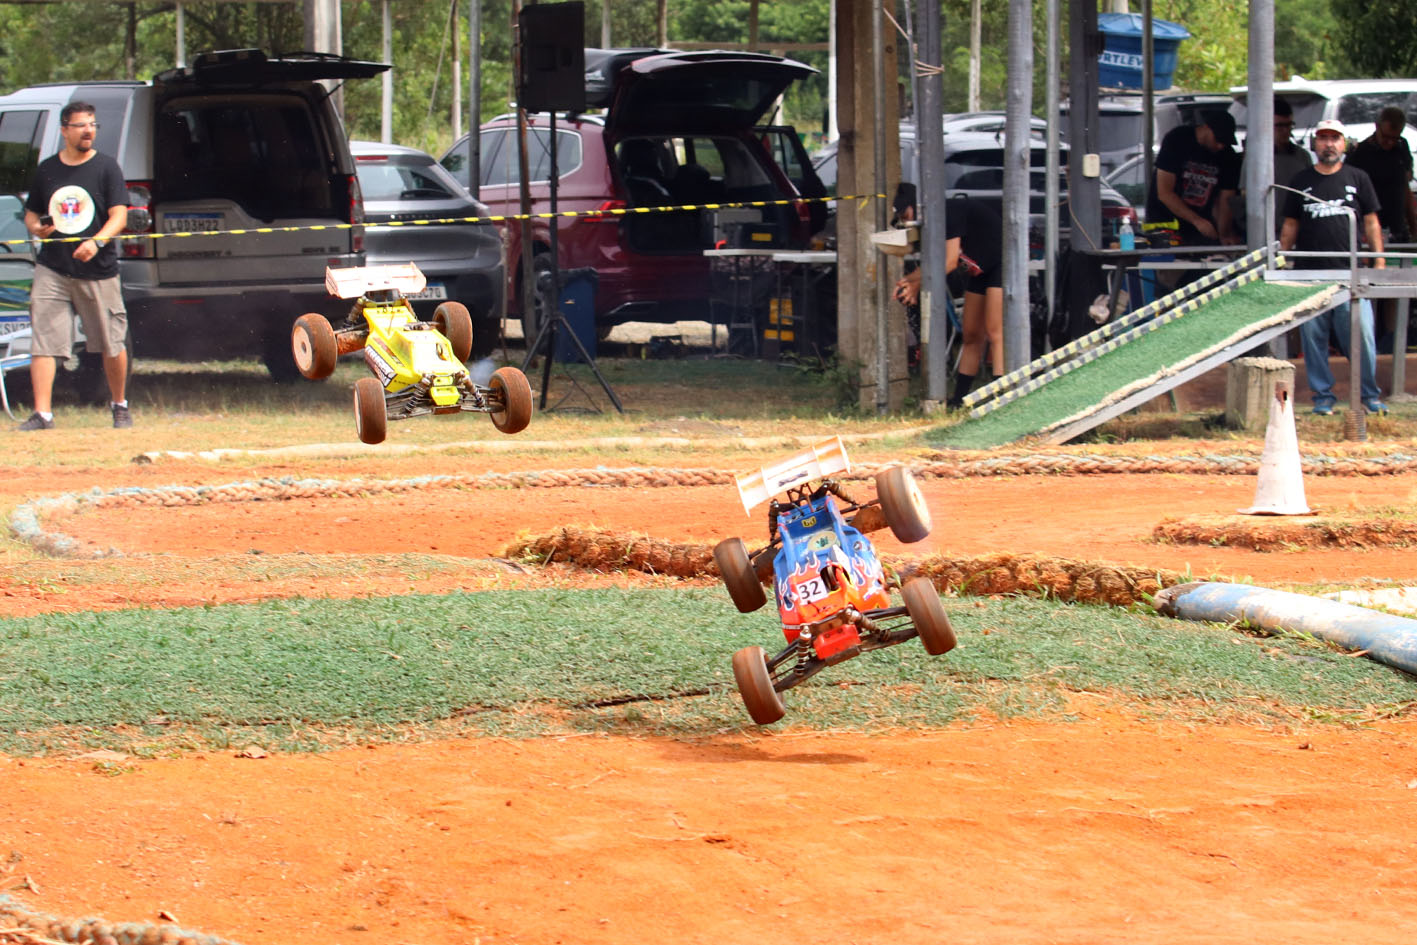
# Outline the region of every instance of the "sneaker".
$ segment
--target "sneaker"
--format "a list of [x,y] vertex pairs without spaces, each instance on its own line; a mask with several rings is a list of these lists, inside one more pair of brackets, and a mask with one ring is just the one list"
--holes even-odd
[[127,428],[132,426],[133,422],[130,413],[129,408],[125,405],[112,404],[111,406],[114,428]]
[[1375,414],[1383,415],[1387,414],[1388,410],[1387,406],[1384,402],[1374,399],[1372,400],[1364,401],[1364,406],[1367,412]]
[[1312,412],[1314,415],[1325,416],[1330,416],[1334,413],[1332,404],[1321,403],[1313,405]]
[[23,431],[47,430],[54,428],[54,423],[52,419],[45,419],[38,412],[34,412],[29,418],[18,426],[16,430]]

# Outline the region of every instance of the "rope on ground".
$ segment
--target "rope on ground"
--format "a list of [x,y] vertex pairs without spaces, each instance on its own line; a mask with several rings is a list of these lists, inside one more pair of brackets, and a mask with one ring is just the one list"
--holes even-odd
[[[1194,579],[1181,573],[1038,555],[998,553],[978,556],[883,556],[883,562],[904,579],[920,576],[929,578],[939,591],[972,596],[1021,595],[1075,602],[1125,606],[1147,602],[1158,590]],[[688,578],[718,576],[710,545],[683,543],[618,533],[603,529],[587,529],[565,526],[544,535],[517,540],[502,555],[515,560],[565,564],[598,572],[634,571]]]
[[110,923],[101,919],[64,920],[32,911],[0,893],[0,945],[236,945],[228,939],[184,930],[172,925],[153,925],[138,923]]
[[[12,534],[46,555],[106,557],[121,555],[117,549],[83,550],[78,542],[62,533],[46,530],[41,521],[98,509],[183,507],[203,504],[331,498],[354,498],[440,489],[633,488],[732,486],[735,471],[654,467],[598,468],[453,475],[432,475],[401,479],[320,479],[272,478],[200,486],[126,487],[92,490],[39,499],[15,507],[9,522]],[[1120,457],[1060,454],[1006,455],[976,459],[955,459],[938,452],[909,467],[921,479],[956,479],[988,476],[1154,474],[1257,475],[1261,457],[1236,455]],[[1331,476],[1378,476],[1417,472],[1417,456],[1395,453],[1363,458],[1311,456],[1303,460],[1304,474]],[[840,478],[851,481],[867,480],[895,464],[861,464]]]

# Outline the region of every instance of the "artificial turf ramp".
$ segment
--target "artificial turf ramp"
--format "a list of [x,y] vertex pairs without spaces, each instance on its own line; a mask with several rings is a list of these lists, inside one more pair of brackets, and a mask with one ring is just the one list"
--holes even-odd
[[986,414],[927,434],[927,441],[940,446],[975,449],[992,448],[1035,434],[1060,443],[1130,408],[1132,400],[1143,401],[1177,386],[1198,370],[1209,369],[1208,362],[1228,360],[1266,338],[1305,322],[1334,304],[1337,291],[1333,286],[1256,281],[1241,285],[1072,370]]

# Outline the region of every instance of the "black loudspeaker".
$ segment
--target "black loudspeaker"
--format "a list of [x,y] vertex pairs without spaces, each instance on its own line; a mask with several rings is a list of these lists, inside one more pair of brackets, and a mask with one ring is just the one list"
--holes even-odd
[[555,111],[580,112],[585,110],[584,4],[580,2],[538,3],[522,7],[518,17],[520,72],[518,79],[518,105],[530,112]]

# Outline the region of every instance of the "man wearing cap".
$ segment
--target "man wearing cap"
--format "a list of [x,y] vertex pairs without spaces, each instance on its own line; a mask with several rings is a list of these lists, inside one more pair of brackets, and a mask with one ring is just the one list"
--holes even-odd
[[1231,199],[1239,189],[1240,159],[1232,147],[1235,141],[1235,121],[1227,111],[1209,110],[1201,114],[1202,125],[1178,126],[1163,138],[1155,163],[1154,177],[1148,192],[1146,218],[1149,224],[1175,219],[1181,245],[1210,245],[1239,243],[1239,238],[1232,228]]
[[[1289,261],[1297,269],[1347,270],[1349,266],[1349,214],[1356,215],[1361,238],[1367,242],[1366,251],[1382,254],[1384,246],[1378,214],[1379,201],[1368,173],[1342,162],[1347,143],[1346,129],[1338,120],[1328,119],[1319,122],[1313,135],[1317,164],[1293,177],[1286,200],[1280,240],[1281,249],[1308,252],[1334,252],[1342,255],[1321,257],[1301,256]],[[1307,379],[1315,415],[1332,415],[1335,400],[1329,354],[1331,334],[1345,357],[1350,357],[1350,304],[1344,303],[1303,324],[1300,330]],[[1368,412],[1386,412],[1376,380],[1376,359],[1371,308],[1367,299],[1359,302],[1361,326],[1361,396]],[[1371,262],[1376,269],[1386,267],[1380,255]]]

